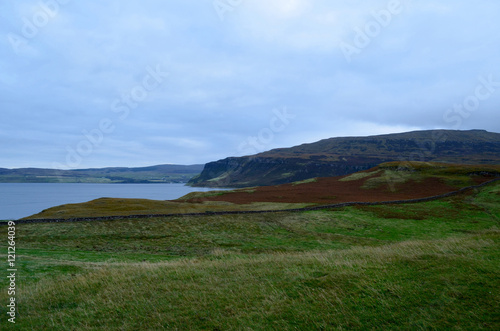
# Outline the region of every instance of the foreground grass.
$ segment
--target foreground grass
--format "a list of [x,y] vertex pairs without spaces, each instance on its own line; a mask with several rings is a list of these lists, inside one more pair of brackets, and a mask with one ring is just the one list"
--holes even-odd
[[[0,304],[0,329],[40,330],[117,330],[200,329],[212,330],[313,329],[499,329],[500,275],[499,227],[500,217],[500,187],[498,183],[473,194],[419,204],[349,208],[336,211],[227,216],[183,217],[162,219],[50,224],[18,224],[18,319],[15,327],[7,323],[4,304]],[[7,292],[1,291],[0,302],[8,302]],[[0,242],[3,252],[6,243]]]
[[412,241],[373,248],[354,248],[346,250],[281,254],[277,253],[242,257],[229,254],[222,250],[214,251],[209,258],[156,263],[81,265],[89,271],[81,274],[44,280],[21,289],[18,296],[20,310],[19,325],[36,329],[59,330],[79,329],[86,330],[119,329],[135,330],[164,328],[185,330],[190,329],[319,329],[345,328],[364,329],[431,328],[446,329],[453,328],[464,329],[499,328],[498,313],[500,298],[498,291],[498,252],[494,248],[498,244],[499,232],[489,231],[477,236],[434,241]]

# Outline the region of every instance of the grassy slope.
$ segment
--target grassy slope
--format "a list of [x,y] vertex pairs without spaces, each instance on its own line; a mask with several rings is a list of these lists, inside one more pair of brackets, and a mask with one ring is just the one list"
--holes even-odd
[[[259,202],[242,205],[233,204],[228,202],[206,201],[202,203],[191,203],[179,201],[138,199],[100,198],[89,202],[73,204],[68,204],[50,208],[26,218],[40,219],[55,218],[89,217],[112,216],[143,215],[177,214],[190,213],[197,213],[223,211],[236,210],[234,211],[257,210],[275,210],[305,207],[312,204],[273,203]],[[206,193],[199,193],[204,195]]]
[[[250,329],[327,329],[338,328],[361,329],[496,329],[500,328],[499,262],[500,182],[472,194],[421,204],[348,208],[338,211],[322,211],[257,215],[189,217],[181,218],[78,223],[18,225],[18,302],[19,306],[18,329],[81,330],[122,329]],[[1,291],[0,302],[7,302],[7,291]],[[5,316],[5,304],[0,306],[0,316]],[[10,328],[3,317],[0,327]],[[2,252],[6,252],[5,241],[0,241]]]
[[406,183],[411,180],[415,182],[420,182],[425,179],[430,178],[436,178],[457,189],[468,186],[474,185],[474,177],[478,178],[484,176],[500,176],[500,165],[476,165],[452,164],[433,162],[389,162],[381,164],[375,168],[365,172],[355,173],[340,180],[360,179],[371,176],[373,177],[366,182],[364,188],[376,188],[382,185],[392,184],[394,185]]

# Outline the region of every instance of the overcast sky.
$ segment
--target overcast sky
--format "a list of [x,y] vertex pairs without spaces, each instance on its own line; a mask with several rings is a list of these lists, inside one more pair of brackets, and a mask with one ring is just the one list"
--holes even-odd
[[84,168],[114,166],[143,166],[159,164],[195,164],[333,137],[381,134],[423,129],[482,129],[500,133],[500,1],[496,0],[349,0],[179,0],[103,1],[51,0],[21,1],[0,1],[0,167]]

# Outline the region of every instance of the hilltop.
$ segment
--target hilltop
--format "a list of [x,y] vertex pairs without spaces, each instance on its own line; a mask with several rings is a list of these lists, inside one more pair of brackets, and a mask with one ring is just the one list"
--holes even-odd
[[206,164],[201,174],[191,179],[189,185],[201,187],[247,187],[283,184],[318,177],[341,176],[372,168],[384,162],[399,161],[419,161],[464,164],[500,164],[500,134],[479,130],[462,131],[452,130],[428,130],[364,137],[345,137],[325,139],[317,142],[293,147],[276,149],[250,156],[228,158]]
[[157,165],[155,166],[130,168],[126,167],[116,167],[89,169],[61,170],[55,169],[28,168],[10,169],[0,168],[0,183],[101,183],[184,183],[194,176],[199,174],[203,170],[203,165]]

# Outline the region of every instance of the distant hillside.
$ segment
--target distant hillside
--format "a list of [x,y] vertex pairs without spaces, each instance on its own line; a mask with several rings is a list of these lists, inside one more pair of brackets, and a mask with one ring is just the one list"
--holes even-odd
[[194,176],[199,174],[203,170],[203,165],[158,165],[156,166],[133,168],[120,167],[93,169],[63,170],[31,168],[11,169],[0,168],[0,183],[54,183],[58,182],[69,183],[184,183]]
[[201,174],[195,177],[188,183],[193,186],[206,187],[245,187],[282,184],[317,177],[341,176],[372,168],[384,162],[399,161],[426,161],[465,164],[500,164],[500,134],[479,130],[462,131],[452,130],[428,130],[375,136],[332,138],[289,148],[281,148],[251,156],[239,157],[232,157],[206,164]]

